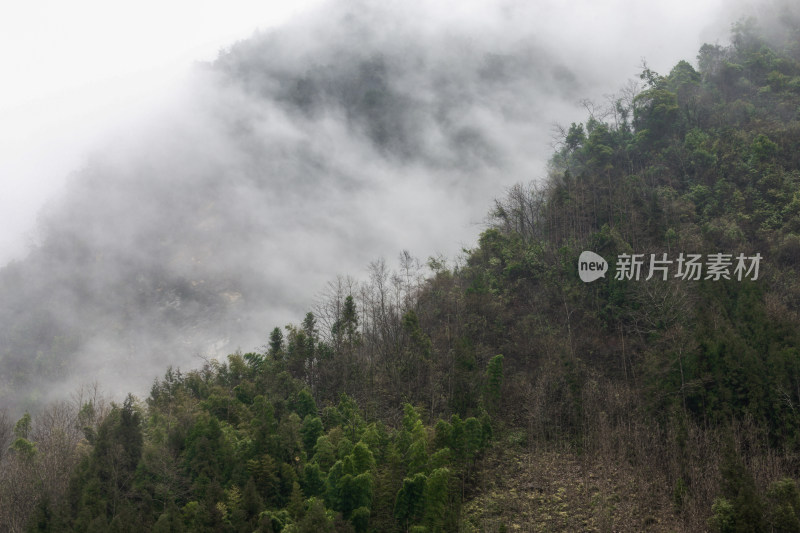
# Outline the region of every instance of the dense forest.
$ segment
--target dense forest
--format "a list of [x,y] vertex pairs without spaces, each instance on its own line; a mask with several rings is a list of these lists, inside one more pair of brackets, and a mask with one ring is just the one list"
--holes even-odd
[[[664,76],[643,65],[641,78],[601,104],[587,103],[587,121],[562,128],[546,181],[515,186],[493,205],[477,246],[455,262],[433,257],[424,265],[405,252],[394,269],[381,260],[370,264],[368,281],[339,277],[323,289],[319,304],[297,323],[265,332],[264,347],[190,370],[169,368],[144,399],[130,396],[121,404],[106,401],[98,388],[84,388],[67,401],[17,419],[0,414],[0,531],[438,532],[443,531],[800,531],[800,283],[795,279],[800,263],[800,21],[788,15],[765,30],[752,18],[734,25],[730,46],[704,44],[694,65],[682,60]],[[623,256],[761,255],[759,275],[718,277],[633,279],[617,275]],[[578,258],[583,250],[593,250],[611,263],[607,276],[588,285],[578,278]],[[381,113],[381,100],[376,92],[373,113]]]

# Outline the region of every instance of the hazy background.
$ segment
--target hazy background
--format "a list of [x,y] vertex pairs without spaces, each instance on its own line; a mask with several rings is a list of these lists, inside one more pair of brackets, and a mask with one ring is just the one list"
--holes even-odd
[[0,89],[0,265],[12,262],[0,271],[0,402],[26,407],[68,392],[80,383],[102,378],[117,393],[143,390],[167,365],[198,366],[199,358],[262,345],[272,327],[299,320],[328,281],[338,274],[363,275],[367,262],[382,256],[392,261],[403,248],[423,259],[440,253],[449,257],[474,244],[491,201],[514,183],[544,177],[555,123],[585,120],[584,98],[600,103],[637,75],[643,57],[654,70],[666,74],[679,59],[692,60],[703,42],[726,41],[730,25],[744,9],[717,1],[435,2],[308,2],[290,10],[268,2],[170,2],[138,2],[125,8],[87,0],[0,8],[0,60],[9,79]]

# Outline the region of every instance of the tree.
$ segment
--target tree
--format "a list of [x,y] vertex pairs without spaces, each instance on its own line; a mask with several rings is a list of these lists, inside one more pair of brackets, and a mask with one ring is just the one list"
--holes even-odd
[[31,427],[31,416],[27,411],[16,423],[14,426],[14,434],[16,438],[21,439],[27,439],[29,435]]
[[398,491],[395,506],[395,515],[402,525],[407,532],[411,526],[420,522],[422,518],[425,505],[424,496],[427,478],[425,474],[421,473],[417,473],[413,477],[404,479],[400,490]]
[[790,478],[785,478],[776,481],[771,484],[766,494],[766,521],[769,527],[772,531],[795,532],[800,532],[800,492],[795,481]]
[[497,414],[500,407],[501,395],[501,390],[503,378],[503,355],[497,355],[490,360],[487,367],[486,376],[486,385],[484,397],[485,403],[487,408],[493,415]]
[[297,533],[335,533],[334,521],[325,508],[323,501],[317,498],[310,498],[307,502],[307,511],[304,517],[297,525]]
[[312,454],[318,439],[323,433],[324,430],[322,422],[318,417],[313,417],[310,415],[306,415],[301,429],[301,433],[304,447],[307,453]]
[[314,452],[313,461],[319,465],[323,471],[328,471],[328,469],[332,467],[336,460],[336,455],[329,437],[325,435],[318,437],[318,438],[314,448]]
[[0,409],[0,464],[2,461],[5,453],[12,440],[12,435],[14,435],[13,426],[6,409]]
[[108,522],[127,512],[129,494],[133,487],[134,475],[142,454],[143,438],[141,415],[132,395],[129,394],[121,407],[114,405],[110,413],[99,427],[95,444],[90,460],[83,465],[87,479],[81,494],[75,496],[77,500],[72,503],[77,509],[78,519],[82,516],[89,529]]
[[752,475],[739,457],[732,443],[728,443],[724,451],[720,466],[722,495],[725,501],[729,503],[731,511],[730,515],[732,522],[733,532],[756,532],[765,531],[765,527],[763,515],[763,503],[757,492]]
[[303,470],[302,484],[301,484],[304,494],[310,497],[323,496],[326,489],[325,478],[319,465],[314,462],[306,464]]
[[355,347],[360,344],[361,340],[358,328],[359,323],[357,310],[354,299],[352,295],[348,295],[345,299],[341,318],[334,326],[335,334],[339,336],[346,343],[347,349],[351,350]]
[[424,522],[430,533],[439,533],[445,530],[448,509],[447,505],[449,499],[451,474],[449,469],[445,468],[439,468],[432,471],[426,482],[423,495],[425,503],[424,518]]
[[270,334],[269,347],[269,355],[274,359],[278,360],[282,359],[283,355],[283,349],[284,343],[283,334],[279,327],[275,327]]

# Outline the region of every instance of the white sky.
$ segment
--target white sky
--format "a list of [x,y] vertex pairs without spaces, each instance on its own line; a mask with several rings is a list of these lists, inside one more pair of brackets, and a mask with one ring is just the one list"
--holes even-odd
[[143,0],[129,1],[87,0],[33,0],[29,2],[0,1],[0,265],[23,254],[35,223],[36,212],[103,138],[157,104],[180,81],[194,62],[214,59],[220,49],[249,36],[255,31],[279,24],[321,0],[191,0]]

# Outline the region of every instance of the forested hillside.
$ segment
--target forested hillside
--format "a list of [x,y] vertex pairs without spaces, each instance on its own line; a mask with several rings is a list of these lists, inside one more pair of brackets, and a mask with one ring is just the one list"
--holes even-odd
[[[297,323],[265,333],[265,347],[189,370],[169,368],[147,396],[112,405],[90,390],[32,416],[0,420],[0,523],[7,531],[386,531],[800,531],[800,283],[796,280],[800,259],[800,22],[789,10],[780,21],[743,21],[734,26],[730,46],[703,45],[694,64],[683,60],[663,75],[643,67],[640,80],[604,103],[587,106],[587,121],[564,128],[546,182],[515,186],[493,206],[478,245],[455,262],[432,257],[425,268],[405,252],[394,269],[382,261],[372,262],[368,281],[339,278],[324,288],[320,304]],[[731,254],[730,276],[678,276],[677,257]],[[661,257],[673,259],[667,279],[619,276],[625,256]],[[611,263],[606,277],[587,284],[578,277],[578,256],[590,249]],[[327,94],[313,79],[298,81],[297,106],[309,113]],[[738,255],[761,258],[759,272],[739,280],[733,269]],[[389,142],[386,131],[375,130],[375,143]]]
[[[166,363],[189,368],[203,363],[199,356],[222,357],[242,346],[245,351],[263,342],[264,330],[303,315],[324,284],[336,274],[360,272],[374,257],[392,257],[401,249],[456,253],[460,242],[475,242],[474,224],[482,219],[489,199],[547,161],[546,107],[573,106],[586,86],[555,48],[522,24],[481,23],[479,31],[454,21],[419,25],[424,6],[333,0],[319,12],[231,45],[214,61],[195,66],[184,88],[142,130],[113,136],[66,179],[65,188],[43,207],[30,252],[0,269],[0,402],[18,415],[69,394],[79,384],[96,380],[142,393]],[[442,223],[430,224],[429,216],[447,211]]]

